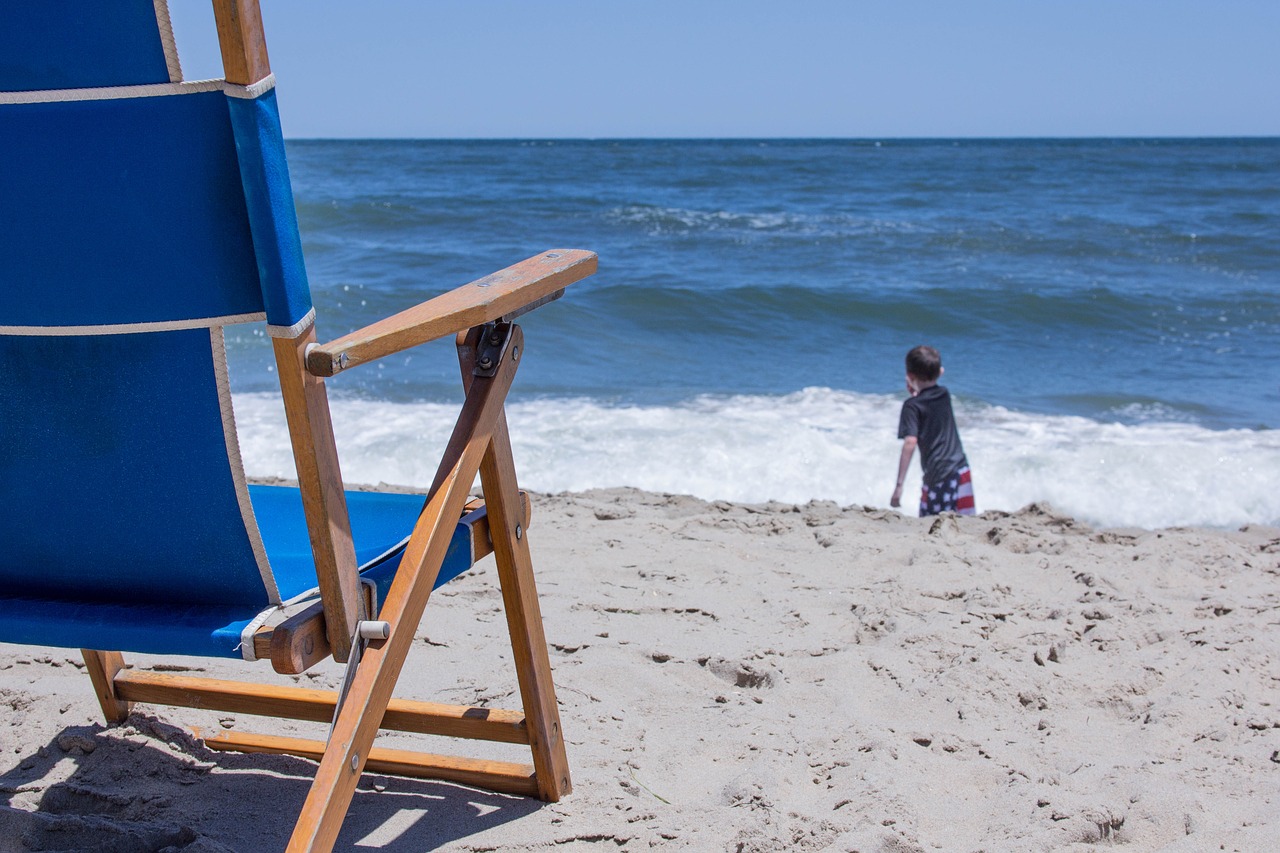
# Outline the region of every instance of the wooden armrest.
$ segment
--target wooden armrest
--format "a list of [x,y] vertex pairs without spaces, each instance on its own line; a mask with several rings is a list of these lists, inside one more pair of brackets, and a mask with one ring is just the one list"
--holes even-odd
[[306,353],[307,370],[314,376],[330,377],[344,369],[424,343],[523,312],[558,297],[565,287],[594,273],[597,268],[597,254],[584,250],[553,250],[531,258],[453,290],[330,342],[309,347]]

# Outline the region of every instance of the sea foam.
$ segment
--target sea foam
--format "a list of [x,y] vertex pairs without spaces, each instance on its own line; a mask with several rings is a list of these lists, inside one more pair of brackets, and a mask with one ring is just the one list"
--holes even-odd
[[[611,405],[585,398],[520,400],[507,407],[522,486],[542,493],[622,486],[742,502],[832,500],[844,505],[888,506],[899,454],[896,432],[900,398],[811,388],[783,396],[708,396],[669,406]],[[979,510],[1011,510],[1040,501],[1099,527],[1236,526],[1248,523],[1280,524],[1280,430],[1214,430],[1181,422],[1107,423],[1080,417],[1024,413],[957,400],[957,418],[973,471]],[[331,403],[347,483],[428,485],[456,415],[456,406],[437,403],[399,403],[338,398]],[[249,475],[293,477],[293,465],[281,407],[273,395],[248,393],[234,397],[243,457]],[[920,474],[917,456],[908,479],[903,511],[913,514]]]

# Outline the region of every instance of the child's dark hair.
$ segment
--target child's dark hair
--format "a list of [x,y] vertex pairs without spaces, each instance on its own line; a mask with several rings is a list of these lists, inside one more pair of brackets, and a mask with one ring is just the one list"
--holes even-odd
[[934,381],[941,375],[941,360],[938,351],[931,347],[921,345],[910,350],[906,357],[906,371],[910,374],[926,381]]

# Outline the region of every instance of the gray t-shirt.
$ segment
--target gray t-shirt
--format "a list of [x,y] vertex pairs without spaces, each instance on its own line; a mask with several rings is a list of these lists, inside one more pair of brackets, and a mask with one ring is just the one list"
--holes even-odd
[[925,389],[905,401],[901,410],[898,439],[917,436],[925,485],[943,481],[968,464],[956,426],[949,392],[944,386],[936,385]]

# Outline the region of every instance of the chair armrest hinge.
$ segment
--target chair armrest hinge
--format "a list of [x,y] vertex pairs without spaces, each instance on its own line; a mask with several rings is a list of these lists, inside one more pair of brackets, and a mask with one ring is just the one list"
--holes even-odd
[[[481,328],[481,334],[473,374],[478,377],[493,377],[505,356],[512,336],[513,324],[506,322],[485,323]],[[519,360],[519,346],[512,347],[512,359]]]

